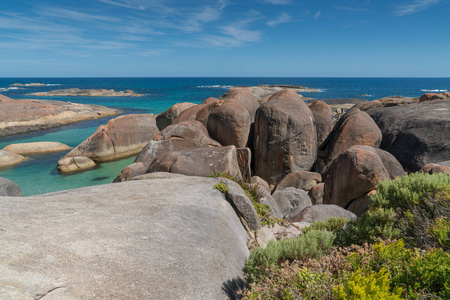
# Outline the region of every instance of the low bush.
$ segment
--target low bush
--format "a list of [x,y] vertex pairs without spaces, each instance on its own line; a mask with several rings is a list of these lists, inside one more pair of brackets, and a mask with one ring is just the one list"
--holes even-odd
[[448,230],[450,215],[450,175],[441,173],[437,174],[415,173],[390,181],[383,181],[378,186],[377,193],[371,197],[371,206],[367,212],[356,220],[348,223],[345,230],[338,237],[337,241],[341,244],[349,245],[354,243],[361,244],[368,242],[372,243],[383,240],[403,238],[408,246],[421,248],[444,247],[449,248],[449,239]]
[[400,240],[381,242],[374,245],[365,244],[361,246],[354,245],[342,248],[335,248],[328,254],[307,259],[296,260],[271,266],[265,271],[264,276],[258,276],[249,289],[241,292],[243,299],[406,299],[450,299],[450,254],[440,249],[432,249],[428,251],[406,248],[404,242]]
[[321,221],[319,220],[314,222],[309,226],[306,227],[302,229],[302,232],[305,233],[311,230],[323,230],[331,232],[336,233],[340,232],[348,221],[348,220],[342,217],[332,217],[325,221]]
[[248,281],[257,281],[266,275],[267,270],[273,267],[277,268],[282,263],[286,261],[290,261],[314,258],[320,258],[324,253],[328,253],[332,246],[334,239],[334,234],[326,231],[311,230],[311,231],[296,238],[287,239],[283,239],[277,242],[275,241],[270,241],[265,249],[259,248],[254,249],[245,264],[244,271],[247,275]]

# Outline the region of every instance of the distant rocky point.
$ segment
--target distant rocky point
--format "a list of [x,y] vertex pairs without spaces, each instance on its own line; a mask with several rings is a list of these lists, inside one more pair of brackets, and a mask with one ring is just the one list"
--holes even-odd
[[120,110],[108,108],[103,106],[79,104],[75,103],[57,101],[24,99],[12,99],[0,94],[0,137],[33,131],[58,127],[63,125],[81,121],[94,119],[121,114]]
[[317,89],[294,85],[275,85],[261,84],[263,85],[253,86],[234,86],[237,87],[246,87],[250,89],[256,97],[261,98],[271,95],[282,90],[287,89],[292,90],[296,92],[319,92],[321,91]]
[[22,86],[33,87],[37,87],[46,86],[46,84],[40,83],[29,83],[25,84],[19,83],[15,83],[10,86]]
[[143,94],[136,93],[131,90],[125,90],[124,92],[118,91],[117,93],[114,89],[109,90],[103,89],[87,89],[72,88],[68,89],[63,89],[55,90],[47,92],[41,92],[29,94],[35,96],[77,96],[100,97],[121,97],[119,96],[136,97],[143,96]]

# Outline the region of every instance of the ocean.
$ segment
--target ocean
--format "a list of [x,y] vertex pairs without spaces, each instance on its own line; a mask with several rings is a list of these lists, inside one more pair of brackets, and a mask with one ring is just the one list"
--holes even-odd
[[[429,90],[442,91],[450,90],[450,78],[268,78],[258,77],[256,78],[0,78],[0,93],[14,99],[22,98],[45,99],[102,105],[121,109],[124,114],[141,113],[151,113],[156,114],[164,111],[175,103],[182,102],[200,103],[208,97],[219,97],[227,91],[230,86],[252,86],[262,84],[282,84],[299,85],[319,89],[321,92],[301,93],[303,96],[318,99],[343,98],[363,98],[369,100],[396,95],[418,97]],[[5,177],[17,183],[21,188],[25,196],[47,193],[86,186],[110,183],[123,168],[134,161],[134,157],[104,164],[93,170],[71,175],[61,175],[56,170],[56,163],[66,153],[58,153],[47,155],[37,155],[14,167],[0,170],[0,177]],[[43,141],[56,141],[75,147],[94,132],[99,126],[106,123],[110,117],[97,120],[82,122],[48,130],[0,138],[0,149],[10,144]],[[113,89],[117,91],[132,90],[137,93],[146,94],[142,97],[44,97],[28,96],[26,94],[68,88],[93,89]],[[45,83],[43,87],[26,87],[20,89],[10,86],[15,83]]]

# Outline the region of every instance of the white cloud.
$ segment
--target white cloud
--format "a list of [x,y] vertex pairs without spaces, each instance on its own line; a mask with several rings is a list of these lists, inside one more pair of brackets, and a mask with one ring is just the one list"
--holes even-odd
[[334,8],[337,10],[343,11],[356,12],[367,11],[368,9],[363,7],[359,7],[345,6],[335,6]]
[[73,20],[86,22],[93,21],[113,22],[117,22],[120,20],[117,18],[101,15],[97,15],[80,12],[73,9],[56,8],[52,7],[47,7],[43,8],[41,7],[37,12],[40,16],[54,17]]
[[398,7],[398,8],[394,13],[394,15],[398,16],[402,16],[416,13],[429,8],[430,7],[442,1],[440,0],[414,0],[413,2],[407,5],[403,5]]
[[316,20],[318,20],[319,19],[321,15],[321,11],[320,11],[316,12],[316,14],[312,17]]
[[266,24],[271,27],[275,27],[280,24],[287,23],[291,22],[292,18],[291,16],[286,13],[281,13],[276,19],[268,21]]

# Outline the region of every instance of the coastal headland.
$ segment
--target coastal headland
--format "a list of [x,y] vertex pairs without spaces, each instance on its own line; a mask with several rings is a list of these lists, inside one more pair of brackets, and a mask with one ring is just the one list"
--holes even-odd
[[0,94],[0,137],[24,133],[37,130],[48,129],[82,121],[117,115],[122,112],[116,109],[108,108],[104,106],[80,104],[68,102],[44,100],[22,99],[12,99]]

